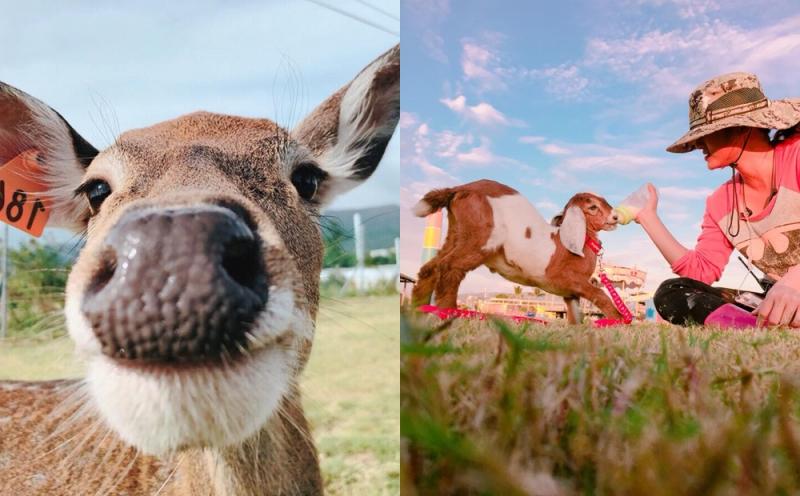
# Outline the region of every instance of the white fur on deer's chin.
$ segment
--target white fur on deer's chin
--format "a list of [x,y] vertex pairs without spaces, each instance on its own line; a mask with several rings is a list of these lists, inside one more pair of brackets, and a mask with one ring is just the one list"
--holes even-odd
[[256,433],[275,412],[296,373],[297,353],[295,346],[277,341],[291,333],[291,343],[312,339],[315,325],[306,311],[297,306],[294,292],[288,287],[271,286],[267,306],[248,335],[247,355],[230,364],[192,367],[180,370],[166,366],[138,367],[125,366],[104,355],[88,321],[80,310],[80,298],[68,298],[65,308],[69,333],[76,344],[76,352],[88,360],[89,366],[86,381],[93,402],[108,425],[125,441],[146,453],[160,455],[191,447],[222,447],[240,443]]
[[191,447],[224,447],[242,442],[257,432],[274,413],[288,389],[294,353],[278,347],[262,350],[232,366],[218,367],[199,367],[186,371],[145,372],[120,365],[104,355],[97,356],[91,360],[86,381],[96,406],[109,426],[125,441],[146,453],[160,455]]

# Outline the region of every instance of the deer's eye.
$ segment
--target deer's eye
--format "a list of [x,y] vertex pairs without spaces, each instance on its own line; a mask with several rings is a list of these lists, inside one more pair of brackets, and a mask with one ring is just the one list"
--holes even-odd
[[99,179],[96,180],[92,180],[80,186],[76,192],[76,193],[85,195],[89,204],[90,210],[93,216],[99,212],[100,207],[105,200],[111,193],[110,185],[106,181]]
[[292,172],[291,181],[301,198],[309,201],[313,201],[317,194],[320,185],[327,177],[327,173],[312,163],[302,163]]

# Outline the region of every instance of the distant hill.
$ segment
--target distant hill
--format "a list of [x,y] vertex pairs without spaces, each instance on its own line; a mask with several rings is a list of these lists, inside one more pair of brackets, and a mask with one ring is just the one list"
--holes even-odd
[[364,225],[366,250],[394,247],[394,240],[400,236],[400,215],[399,205],[388,205],[361,209],[327,211],[321,218],[324,233],[341,233],[340,242],[342,249],[349,252],[354,252],[353,225],[353,214],[359,212]]

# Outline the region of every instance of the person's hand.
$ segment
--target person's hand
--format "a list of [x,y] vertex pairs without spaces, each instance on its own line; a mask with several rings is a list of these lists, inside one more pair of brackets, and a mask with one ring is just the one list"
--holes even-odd
[[792,327],[800,327],[800,273],[793,269],[777,282],[769,291],[761,304],[753,312],[758,318],[759,325],[763,324],[772,325],[788,325]]
[[640,224],[642,219],[652,218],[657,216],[658,194],[656,189],[652,183],[647,183],[647,187],[649,194],[648,199],[645,205],[638,213],[634,220]]

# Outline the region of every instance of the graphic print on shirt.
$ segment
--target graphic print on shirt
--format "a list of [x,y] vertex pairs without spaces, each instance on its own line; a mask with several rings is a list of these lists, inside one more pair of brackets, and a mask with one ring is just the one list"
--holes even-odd
[[[770,213],[761,219],[746,221],[741,218],[739,233],[735,236],[731,236],[727,229],[734,211],[727,214],[718,222],[721,229],[734,247],[747,256],[760,270],[774,278],[780,278],[793,266],[800,264],[800,192],[781,185]],[[735,218],[732,225],[736,225]]]

